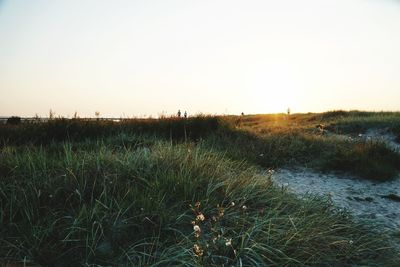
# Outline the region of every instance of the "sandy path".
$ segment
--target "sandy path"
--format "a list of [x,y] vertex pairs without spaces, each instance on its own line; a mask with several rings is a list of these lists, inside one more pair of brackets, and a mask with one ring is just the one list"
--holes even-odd
[[281,186],[288,187],[289,190],[301,195],[306,194],[313,194],[330,197],[335,205],[346,209],[353,213],[357,218],[374,223],[382,230],[393,232],[400,231],[400,202],[386,197],[391,194],[396,195],[400,195],[400,177],[392,181],[381,183],[358,179],[345,174],[321,173],[311,170],[303,168],[295,169],[281,169],[275,172],[273,176],[274,182]]
[[384,142],[388,147],[400,153],[400,144],[395,141],[397,137],[393,134],[384,129],[369,129],[365,134],[360,136],[366,140],[372,140]]
[[[373,223],[378,231],[386,232],[397,237],[391,240],[394,245],[400,249],[400,174],[396,179],[386,182],[376,182],[367,180],[363,180],[347,174],[329,173],[322,173],[305,168],[297,168],[293,169],[280,169],[275,172],[273,176],[274,182],[280,186],[286,187],[291,191],[300,195],[309,194],[314,194],[329,197],[337,207],[346,209],[352,213],[358,219],[368,223]],[[371,140],[384,142],[387,146],[400,153],[400,144],[395,141],[395,136],[385,130],[375,129],[371,129],[364,134],[358,136],[354,141],[362,140],[367,141]],[[337,138],[352,138],[347,136],[342,135]]]

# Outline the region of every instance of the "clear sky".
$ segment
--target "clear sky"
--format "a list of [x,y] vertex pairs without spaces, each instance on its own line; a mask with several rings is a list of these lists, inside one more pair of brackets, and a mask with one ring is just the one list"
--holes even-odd
[[400,1],[396,0],[212,0],[155,0],[151,1],[53,0],[0,0],[0,115],[47,116],[50,108],[58,115],[72,116],[75,111],[82,116],[93,116],[96,110],[103,116],[137,116],[175,113],[178,109],[186,110],[191,114],[199,112],[223,114],[284,112],[289,106],[293,112],[323,111],[337,109],[384,110],[400,110]]

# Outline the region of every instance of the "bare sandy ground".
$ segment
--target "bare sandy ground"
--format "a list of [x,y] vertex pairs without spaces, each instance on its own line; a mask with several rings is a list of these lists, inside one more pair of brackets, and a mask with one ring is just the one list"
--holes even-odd
[[358,218],[376,224],[381,230],[393,232],[400,231],[400,202],[389,198],[400,194],[400,177],[392,181],[380,183],[359,179],[345,174],[325,173],[321,173],[305,168],[298,168],[296,169],[281,169],[276,171],[273,176],[273,180],[276,184],[286,187],[291,191],[301,195],[308,194],[312,194],[329,197],[336,206],[346,209],[352,213]]
[[385,129],[371,129],[367,131],[365,135],[363,135],[359,136],[365,140],[372,140],[384,142],[388,147],[400,153],[400,144],[395,141],[396,139],[395,135],[389,132]]
[[[392,242],[395,246],[400,248],[400,241],[399,237],[400,229],[400,174],[396,179],[386,182],[378,182],[363,180],[347,174],[337,173],[322,173],[305,168],[298,168],[292,169],[284,168],[276,171],[272,177],[274,182],[280,186],[287,187],[287,189],[300,195],[310,194],[329,197],[337,207],[345,209],[352,213],[356,219],[375,225],[378,231],[387,233],[393,236]],[[372,129],[363,134],[358,136],[355,141],[363,140],[367,141],[371,140],[384,142],[389,147],[400,153],[400,144],[396,143],[393,135],[384,130]],[[338,136],[338,138],[352,138],[348,136]]]

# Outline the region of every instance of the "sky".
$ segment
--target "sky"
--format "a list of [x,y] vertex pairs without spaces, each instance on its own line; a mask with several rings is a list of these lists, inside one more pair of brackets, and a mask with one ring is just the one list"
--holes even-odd
[[137,117],[175,114],[179,109],[188,111],[189,115],[200,113],[212,114],[269,113],[285,112],[289,106],[292,112],[316,112],[340,109],[400,111],[400,1],[396,0],[241,0],[155,0],[151,1],[53,0],[0,0],[0,116],[48,116],[50,108],[59,116],[71,116],[76,112],[81,116],[94,117],[96,110],[104,117]]

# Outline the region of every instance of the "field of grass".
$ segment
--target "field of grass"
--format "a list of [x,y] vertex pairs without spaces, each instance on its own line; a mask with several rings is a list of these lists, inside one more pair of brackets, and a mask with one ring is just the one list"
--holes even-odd
[[[301,199],[271,183],[268,175],[262,175],[261,169],[293,165],[304,165],[325,170],[340,170],[355,174],[362,178],[382,180],[393,178],[400,168],[400,156],[382,144],[344,141],[319,134],[314,125],[322,123],[347,131],[345,125],[357,117],[340,114],[313,114],[291,115],[290,120],[284,115],[259,115],[239,117],[212,117],[202,116],[188,119],[134,120],[120,122],[67,120],[60,119],[41,124],[0,125],[0,262],[26,262],[43,266],[261,266],[269,265],[290,266],[395,266],[400,260],[400,254],[392,248],[385,236],[374,231],[374,226],[355,222],[349,213],[334,208],[328,198],[305,197]],[[380,116],[393,116],[393,125],[385,126],[395,128],[399,119],[398,113],[372,115],[373,120]]]
[[105,121],[91,121],[59,119],[40,124],[0,125],[0,146],[13,145],[45,145],[52,142],[90,140],[95,140],[121,133],[129,133],[150,136],[173,143],[192,141],[197,142],[201,141],[211,149],[222,152],[232,159],[240,161],[244,160],[265,168],[273,168],[284,166],[302,165],[325,171],[344,171],[360,177],[380,181],[384,181],[394,178],[400,170],[400,155],[382,143],[373,141],[369,142],[339,139],[330,135],[323,135],[317,125],[323,125],[329,132],[353,135],[362,133],[371,128],[380,128],[395,133],[399,139],[398,132],[400,128],[400,113],[383,113],[335,111],[317,114],[292,114],[289,119],[285,114],[216,117],[206,116],[200,116],[187,119],[169,118],[159,119],[132,119],[119,122]]

